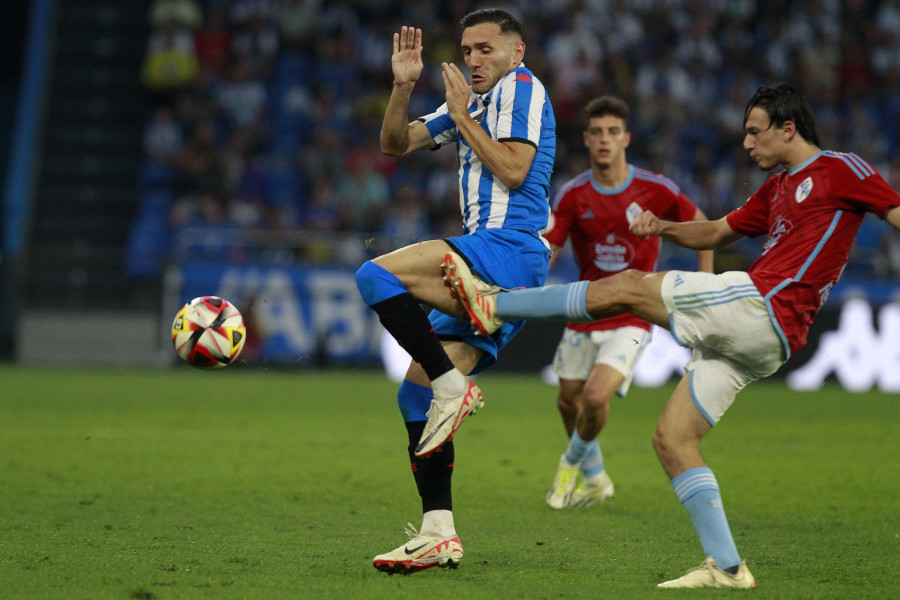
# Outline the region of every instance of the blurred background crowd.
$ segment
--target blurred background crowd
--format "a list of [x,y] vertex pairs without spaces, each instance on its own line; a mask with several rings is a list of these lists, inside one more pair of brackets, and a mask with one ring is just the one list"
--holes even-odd
[[[469,1],[313,0],[155,0],[148,16],[152,25],[141,74],[152,108],[146,119],[143,166],[139,177],[140,209],[132,229],[127,268],[133,278],[155,278],[166,261],[203,260],[323,261],[353,263],[416,241],[460,234],[455,152],[424,152],[399,160],[383,156],[378,145],[381,120],[391,89],[391,37],[403,25],[422,27],[425,69],[413,95],[410,118],[429,113],[443,102],[442,60],[464,66],[459,48],[459,17],[483,5]],[[630,163],[667,175],[713,220],[741,204],[771,173],[760,173],[741,147],[744,104],[760,85],[788,79],[803,89],[812,102],[824,148],[858,153],[900,190],[900,0],[731,0],[723,3],[704,0],[521,0],[494,4],[516,14],[525,29],[525,64],[547,85],[558,122],[558,152],[552,192],[588,165],[582,141],[582,106],[601,93],[622,96],[632,105]],[[896,277],[900,272],[900,236],[870,216],[862,228],[848,274],[865,277]],[[729,253],[720,253],[718,269],[745,268],[759,245],[747,240]],[[662,267],[690,266],[691,256],[670,247],[663,258]]]

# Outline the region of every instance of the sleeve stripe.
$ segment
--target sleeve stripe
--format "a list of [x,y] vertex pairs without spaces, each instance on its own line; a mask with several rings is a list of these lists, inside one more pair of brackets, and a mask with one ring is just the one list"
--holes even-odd
[[680,190],[676,184],[670,179],[664,176],[655,174],[644,169],[636,168],[634,170],[635,177],[642,180],[662,185],[671,191],[673,195],[680,195]]
[[870,165],[854,154],[850,154],[832,151],[827,151],[823,153],[830,157],[839,159],[847,165],[859,179],[863,179],[875,173],[874,169]]
[[864,173],[868,176],[872,175],[876,172],[868,163],[857,155],[853,153],[848,153],[847,155],[849,159],[859,166]]

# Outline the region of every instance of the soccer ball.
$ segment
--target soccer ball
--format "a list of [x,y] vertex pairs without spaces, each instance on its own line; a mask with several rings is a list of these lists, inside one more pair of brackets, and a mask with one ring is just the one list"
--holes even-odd
[[236,307],[227,300],[213,296],[204,296],[193,299],[179,310],[172,325],[172,338],[175,349],[180,357],[195,367],[203,369],[215,369],[227,366],[241,353],[246,337],[246,331],[242,316]]

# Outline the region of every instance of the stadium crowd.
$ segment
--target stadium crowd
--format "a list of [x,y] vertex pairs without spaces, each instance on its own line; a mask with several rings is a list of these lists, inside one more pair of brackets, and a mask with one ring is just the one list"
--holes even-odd
[[[151,30],[141,75],[152,102],[144,137],[145,164],[140,175],[140,208],[132,232],[127,265],[132,277],[155,277],[166,260],[318,260],[356,263],[413,241],[460,234],[455,153],[437,152],[396,161],[384,158],[378,146],[381,119],[391,88],[391,36],[404,23],[424,28],[424,73],[411,102],[410,117],[431,112],[444,101],[440,62],[460,62],[458,18],[478,6],[472,1],[403,3],[385,0],[155,0],[149,15]],[[606,92],[624,97],[633,108],[631,128],[639,142],[628,149],[631,163],[670,176],[711,219],[719,218],[742,202],[769,174],[760,172],[735,141],[742,139],[744,102],[761,85],[789,79],[811,98],[825,148],[856,152],[872,164],[896,190],[900,183],[900,0],[736,0],[728,3],[709,0],[514,0],[498,4],[521,18],[528,50],[526,65],[547,84],[557,117],[558,147],[554,180],[557,186],[588,167],[583,149],[581,108],[590,99]],[[847,274],[863,277],[896,277],[900,272],[900,237],[875,218],[866,218]],[[745,268],[759,246],[747,241],[730,254],[721,253],[717,270]],[[663,268],[691,265],[691,254],[669,246],[660,261]]]

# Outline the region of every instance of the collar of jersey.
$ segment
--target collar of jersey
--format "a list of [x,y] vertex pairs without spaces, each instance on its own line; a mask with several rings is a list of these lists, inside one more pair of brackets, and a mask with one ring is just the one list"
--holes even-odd
[[791,168],[786,170],[789,176],[795,174],[806,167],[820,157],[823,153],[821,151],[816,154],[802,163]]
[[634,166],[628,163],[628,175],[624,183],[618,187],[613,189],[602,187],[595,181],[592,168],[590,171],[590,178],[592,187],[599,193],[605,195],[615,195],[620,193],[629,187],[634,177]]

